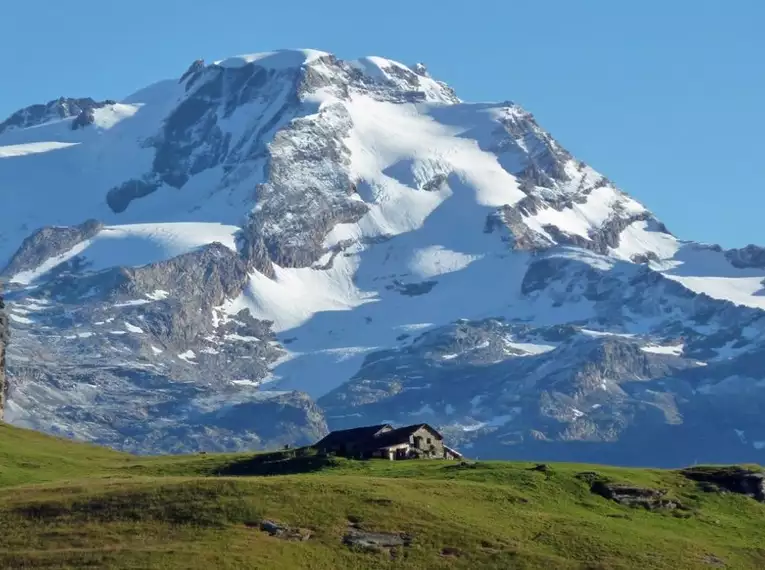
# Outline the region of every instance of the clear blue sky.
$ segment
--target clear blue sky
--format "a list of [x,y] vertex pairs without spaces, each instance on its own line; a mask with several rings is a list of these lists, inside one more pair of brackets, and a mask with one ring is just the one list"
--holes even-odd
[[738,246],[751,242],[765,245],[765,110],[765,0],[525,0],[436,0],[371,2],[367,0],[279,1],[233,0],[78,0],[70,3],[51,0],[0,0],[0,58],[0,117],[21,107],[65,95],[118,99],[155,80],[179,76],[196,57],[212,61],[231,55],[291,47],[309,47],[330,51],[345,59],[377,54],[408,63],[425,62],[434,76],[451,84],[464,100],[515,100],[533,112],[542,125],[577,156],[594,166],[655,212],[678,237]]

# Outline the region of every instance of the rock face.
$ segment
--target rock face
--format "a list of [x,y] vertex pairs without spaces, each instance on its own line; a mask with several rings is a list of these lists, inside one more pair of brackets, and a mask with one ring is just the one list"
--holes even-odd
[[2,419],[5,399],[6,383],[6,377],[5,373],[6,367],[6,347],[8,343],[10,334],[8,320],[5,310],[5,304],[0,294],[0,419]]
[[80,117],[86,117],[91,114],[93,110],[116,103],[110,100],[97,102],[91,98],[70,98],[62,97],[44,104],[33,105],[15,113],[0,124],[0,134],[15,129],[24,129],[44,124],[52,121],[74,117],[78,118],[73,122],[73,129],[79,128],[87,124],[87,120]]
[[14,193],[0,212],[0,266],[14,341],[9,349],[6,417],[10,422],[140,452],[227,450],[310,443],[331,429],[367,424],[428,422],[468,456],[668,465],[765,460],[765,373],[765,268],[761,247],[733,250],[678,240],[652,213],[571,154],[515,102],[468,104],[419,64],[412,68],[377,56],[345,61],[327,53],[308,50],[248,55],[211,63],[197,60],[183,74],[148,87],[119,102],[68,98],[21,110],[0,125],[0,186]]

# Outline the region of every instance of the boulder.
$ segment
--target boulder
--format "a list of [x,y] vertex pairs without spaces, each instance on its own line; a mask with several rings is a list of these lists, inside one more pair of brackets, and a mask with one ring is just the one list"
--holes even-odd
[[749,496],[760,502],[765,502],[765,472],[757,471],[736,466],[726,466],[724,467],[696,467],[685,469],[681,471],[684,476],[695,481],[711,485],[719,490],[724,490]]
[[349,546],[367,550],[374,550],[387,549],[395,547],[408,546],[411,544],[411,536],[404,533],[392,533],[368,532],[354,528],[349,531],[343,538],[343,543]]
[[667,490],[663,490],[613,483],[601,480],[593,482],[591,489],[592,492],[606,498],[623,505],[633,507],[642,507],[649,510],[664,509],[674,509],[682,506],[676,501],[666,497]]
[[260,521],[259,529],[269,534],[269,535],[287,540],[302,541],[308,540],[312,535],[310,530],[299,528],[294,528],[275,521],[267,520]]

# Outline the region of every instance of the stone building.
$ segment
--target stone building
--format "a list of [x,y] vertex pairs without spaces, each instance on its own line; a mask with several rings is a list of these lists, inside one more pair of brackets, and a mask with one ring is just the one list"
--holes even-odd
[[444,445],[443,436],[429,424],[416,424],[394,429],[389,423],[332,432],[313,446],[318,450],[346,457],[359,458],[410,459],[414,458],[455,459],[462,457],[458,452]]

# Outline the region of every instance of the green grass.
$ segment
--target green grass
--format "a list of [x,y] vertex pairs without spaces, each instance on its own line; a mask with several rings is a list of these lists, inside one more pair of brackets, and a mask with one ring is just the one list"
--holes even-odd
[[[534,463],[480,462],[469,468],[448,461],[349,461],[306,454],[286,459],[280,454],[197,455],[174,457],[136,457],[0,425],[0,568],[29,568],[318,569],[509,569],[616,569],[765,568],[765,506],[745,496],[702,491],[697,484],[672,471],[609,468],[589,465],[554,464],[548,473],[532,470]],[[587,481],[577,475],[588,470],[613,480],[664,489],[686,507],[682,510],[661,512],[625,507],[592,494]],[[363,552],[341,544],[351,520],[365,530],[410,533],[413,544],[391,551]],[[257,527],[264,518],[312,531],[311,539],[298,543],[267,535]]]

